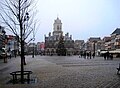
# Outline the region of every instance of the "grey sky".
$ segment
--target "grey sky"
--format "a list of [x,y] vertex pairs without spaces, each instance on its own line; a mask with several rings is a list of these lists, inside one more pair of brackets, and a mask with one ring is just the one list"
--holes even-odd
[[37,17],[40,21],[40,25],[36,35],[36,42],[39,42],[44,41],[44,34],[48,35],[48,33],[53,31],[53,25],[54,21],[57,17],[58,16],[61,20],[63,24],[62,31],[63,29],[64,34],[68,32],[72,35],[74,40],[78,39],[82,39],[86,40],[90,37],[93,36],[97,37],[96,36],[104,37],[102,36],[108,36],[113,32],[115,28],[120,27],[120,0],[39,0],[37,3],[37,7],[38,13]]

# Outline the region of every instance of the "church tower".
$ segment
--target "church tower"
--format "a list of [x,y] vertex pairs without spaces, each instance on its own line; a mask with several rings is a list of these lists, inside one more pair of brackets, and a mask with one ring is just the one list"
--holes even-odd
[[56,18],[58,19],[54,20],[53,29],[53,36],[58,36],[63,35],[62,29],[62,25],[61,21],[58,17]]

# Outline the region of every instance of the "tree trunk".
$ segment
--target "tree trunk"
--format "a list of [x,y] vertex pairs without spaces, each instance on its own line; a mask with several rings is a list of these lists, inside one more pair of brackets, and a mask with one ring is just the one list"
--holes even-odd
[[24,46],[23,48],[24,43],[23,45],[24,41],[21,41],[21,81],[22,85],[24,82],[24,73],[23,75],[24,71]]

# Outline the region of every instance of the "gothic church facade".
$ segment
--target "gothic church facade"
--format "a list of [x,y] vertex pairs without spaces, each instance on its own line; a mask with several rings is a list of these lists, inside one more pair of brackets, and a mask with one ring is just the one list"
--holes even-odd
[[63,36],[64,41],[64,45],[67,51],[66,50],[66,55],[73,55],[74,51],[74,40],[72,40],[72,35],[69,36],[69,33],[65,33],[67,34],[63,35],[62,27],[62,23],[61,20],[57,17],[57,18],[58,19],[54,20],[53,29],[52,35],[50,31],[47,37],[45,34],[45,54],[48,55],[57,55],[56,52],[58,44],[59,41],[61,36]]

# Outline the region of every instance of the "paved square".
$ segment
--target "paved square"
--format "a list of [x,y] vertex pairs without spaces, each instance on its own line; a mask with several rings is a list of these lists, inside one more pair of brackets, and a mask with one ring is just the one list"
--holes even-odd
[[25,70],[29,70],[33,71],[31,78],[34,78],[36,81],[36,83],[26,84],[6,84],[6,82],[13,78],[9,75],[9,73],[15,71],[20,70],[20,57],[14,58],[8,60],[8,63],[3,63],[0,59],[0,88],[120,88],[120,76],[116,74],[117,70],[115,69],[117,68],[119,63],[120,63],[120,58],[115,58],[112,60],[104,60],[103,57],[97,57],[90,59],[79,58],[78,56],[35,56],[35,58],[32,58],[32,56],[26,56],[26,59],[27,65],[25,65]]

